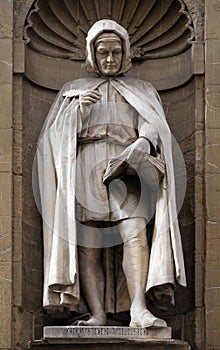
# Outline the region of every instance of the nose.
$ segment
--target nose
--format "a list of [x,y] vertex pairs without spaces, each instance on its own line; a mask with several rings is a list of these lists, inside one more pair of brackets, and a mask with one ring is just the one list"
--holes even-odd
[[114,61],[112,53],[109,53],[107,57],[107,62],[110,63]]

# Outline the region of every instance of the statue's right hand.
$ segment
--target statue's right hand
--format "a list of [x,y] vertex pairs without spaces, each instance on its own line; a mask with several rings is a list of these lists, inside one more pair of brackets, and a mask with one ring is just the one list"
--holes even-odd
[[88,113],[90,109],[90,106],[95,103],[101,98],[101,94],[97,91],[91,90],[87,90],[79,95],[79,101],[80,109],[83,114]]

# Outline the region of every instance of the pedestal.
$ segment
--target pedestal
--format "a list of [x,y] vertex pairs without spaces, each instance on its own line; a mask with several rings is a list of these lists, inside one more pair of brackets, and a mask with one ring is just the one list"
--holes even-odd
[[44,338],[39,341],[35,341],[31,342],[29,348],[32,350],[94,350],[102,349],[109,350],[136,350],[140,349],[149,350],[191,350],[187,343],[177,340],[171,339],[171,328],[168,327],[164,328],[142,328],[120,327],[89,327],[66,326],[62,327],[44,327]]

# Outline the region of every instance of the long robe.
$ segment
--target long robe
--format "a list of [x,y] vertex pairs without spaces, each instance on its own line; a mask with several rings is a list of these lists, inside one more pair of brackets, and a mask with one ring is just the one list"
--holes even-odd
[[[53,104],[46,120],[40,136],[36,156],[37,175],[33,172],[33,178],[39,188],[40,206],[43,219],[44,254],[44,297],[43,304],[45,308],[56,308],[65,306],[72,310],[76,309],[80,299],[80,294],[77,257],[77,241],[75,211],[76,161],[77,157],[77,131],[80,126],[78,97],[81,92],[88,90],[95,90],[107,80],[103,78],[93,77],[73,81],[65,84]],[[161,153],[166,165],[166,172],[160,187],[156,206],[154,230],[152,242],[146,288],[146,292],[155,286],[169,283],[173,284],[178,283],[184,286],[186,285],[182,246],[177,215],[175,192],[175,185],[172,152],[172,136],[163,111],[160,101],[156,92],[148,82],[121,76],[109,79],[111,85],[137,112],[145,120],[157,130],[161,143]]]

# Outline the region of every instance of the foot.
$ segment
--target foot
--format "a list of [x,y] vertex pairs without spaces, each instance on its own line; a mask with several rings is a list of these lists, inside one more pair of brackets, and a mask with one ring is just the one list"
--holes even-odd
[[143,309],[139,310],[131,311],[131,321],[129,326],[132,327],[141,327],[145,328],[152,327],[167,327],[167,323],[162,319],[155,317],[149,310],[145,309]]
[[101,316],[103,317],[97,316],[98,317],[94,316],[92,316],[87,320],[79,320],[75,322],[74,321],[74,325],[79,326],[102,326],[106,325],[106,316]]

